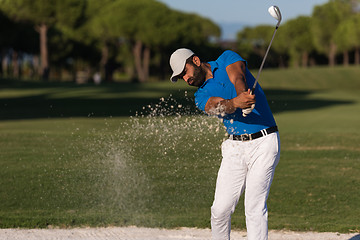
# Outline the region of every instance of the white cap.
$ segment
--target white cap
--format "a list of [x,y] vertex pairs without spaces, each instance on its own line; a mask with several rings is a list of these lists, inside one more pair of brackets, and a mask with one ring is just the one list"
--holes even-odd
[[180,48],[173,53],[170,58],[170,65],[172,69],[173,73],[170,79],[173,82],[177,82],[177,76],[181,74],[185,67],[186,61],[186,60],[194,54],[195,53],[190,50],[185,48]]

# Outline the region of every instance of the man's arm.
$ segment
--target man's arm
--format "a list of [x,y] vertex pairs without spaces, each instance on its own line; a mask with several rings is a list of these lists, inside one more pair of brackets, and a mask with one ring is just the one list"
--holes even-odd
[[211,97],[208,101],[205,106],[205,112],[212,115],[230,114],[235,112],[237,108],[246,109],[246,108],[250,108],[255,102],[255,97],[254,95],[250,95],[250,88],[247,92],[243,92],[239,95],[236,97],[232,99],[224,99],[220,97]]
[[227,66],[226,69],[228,76],[230,80],[233,84],[235,87],[237,94],[238,95],[239,95],[243,92],[245,92],[248,90],[248,86],[246,80],[246,66],[245,62],[241,61],[237,61],[239,62],[236,62]]
[[227,66],[226,70],[228,74],[230,80],[234,85],[237,93],[237,97],[230,99],[224,99],[220,97],[211,97],[208,101],[205,106],[205,111],[210,114],[218,115],[225,114],[230,114],[235,112],[237,108],[246,109],[251,107],[256,101],[254,95],[250,95],[250,90],[247,85],[245,76],[246,70],[246,66],[244,62],[240,61],[234,63]]

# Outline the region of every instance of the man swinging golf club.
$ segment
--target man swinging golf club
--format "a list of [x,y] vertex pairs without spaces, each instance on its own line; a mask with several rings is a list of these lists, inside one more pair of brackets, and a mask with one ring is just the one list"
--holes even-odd
[[[199,57],[187,48],[182,48],[175,51],[170,58],[170,64],[173,71],[171,81],[175,82],[181,78],[192,86],[198,87],[195,97],[196,106],[208,114],[217,115],[222,119],[230,138],[222,142],[222,161],[218,173],[214,200],[211,209],[211,226],[213,239],[230,239],[231,223],[231,217],[241,195],[245,192],[245,208],[247,235],[249,240],[264,240],[268,238],[268,213],[266,204],[275,170],[280,158],[280,141],[277,127],[263,91],[248,69],[247,62],[236,53],[232,51],[226,51],[214,61],[208,62],[202,62]],[[274,13],[278,21],[277,29],[281,19],[280,10],[274,6],[269,9],[272,17]],[[248,88],[253,85],[253,89]]]

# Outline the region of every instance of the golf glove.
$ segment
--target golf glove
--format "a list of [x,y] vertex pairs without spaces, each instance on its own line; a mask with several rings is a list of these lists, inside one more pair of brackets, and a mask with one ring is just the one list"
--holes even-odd
[[245,117],[250,114],[253,110],[255,106],[255,104],[251,104],[253,105],[251,107],[246,109],[242,109],[243,117]]

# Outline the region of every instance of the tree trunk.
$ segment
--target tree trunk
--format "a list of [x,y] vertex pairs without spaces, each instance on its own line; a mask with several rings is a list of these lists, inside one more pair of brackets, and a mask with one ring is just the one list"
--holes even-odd
[[107,67],[109,59],[109,50],[107,44],[108,43],[104,43],[101,52],[101,58],[100,63],[101,75],[104,76],[104,81],[107,82],[109,81],[109,75],[107,71]]
[[343,65],[345,66],[349,66],[349,55],[348,51],[344,51],[343,54]]
[[355,65],[359,65],[360,63],[360,48],[358,47],[356,47],[355,52],[355,61],[354,59]]
[[1,61],[0,68],[0,76],[4,76],[4,73],[3,75],[4,71],[4,63],[3,65],[4,59],[4,53],[3,49],[0,53],[0,63]]
[[101,56],[100,65],[102,69],[104,68],[108,60],[108,57],[109,53],[108,48],[106,44],[104,44],[103,48],[102,46],[101,54],[102,54]]
[[299,66],[299,62],[297,57],[293,57],[291,60],[291,66],[295,68],[298,68]]
[[336,51],[337,47],[336,44],[332,43],[330,43],[330,48],[328,58],[329,56],[329,65],[330,67],[334,67],[336,64]]
[[43,80],[48,80],[49,76],[49,66],[48,57],[47,38],[47,32],[48,28],[46,24],[42,23],[38,28],[38,31],[40,35],[40,47],[41,65],[41,72]]
[[143,66],[142,66],[143,68],[145,81],[147,81],[149,78],[149,74],[150,58],[150,49],[149,47],[145,47],[144,51],[143,62]]
[[34,77],[38,78],[40,73],[39,55],[38,57],[38,55],[34,55],[32,61],[32,68],[31,77],[34,78]]
[[14,50],[13,49],[12,56],[12,66],[13,74],[12,74],[14,78],[18,78],[19,76],[19,71],[18,56],[18,52]]
[[312,67],[316,66],[317,62],[316,64],[316,59],[314,57],[310,57],[309,64],[311,67]]
[[169,58],[165,57],[164,50],[160,49],[158,52],[160,53],[160,58],[159,69],[158,74],[159,72],[159,77],[161,80],[165,80],[167,77],[167,72],[168,68],[167,68],[169,64],[168,63],[168,59]]
[[302,67],[305,68],[308,66],[309,59],[309,55],[305,50],[302,54]]
[[139,82],[145,82],[146,80],[146,76],[143,68],[142,59],[142,51],[143,45],[141,41],[136,41],[136,42],[133,49],[134,58],[135,62],[135,66]]
[[286,66],[283,56],[280,56],[279,59],[279,68],[285,68]]

